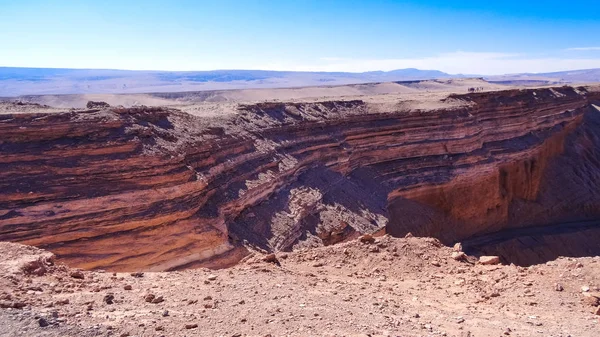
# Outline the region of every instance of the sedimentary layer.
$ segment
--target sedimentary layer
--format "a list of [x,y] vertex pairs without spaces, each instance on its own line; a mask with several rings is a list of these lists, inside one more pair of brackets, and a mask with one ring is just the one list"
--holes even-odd
[[0,240],[16,241],[49,249],[72,266],[118,270],[169,270],[200,266],[223,267],[237,262],[251,249],[282,250],[341,242],[362,233],[384,229],[395,236],[407,234],[435,236],[447,243],[508,228],[538,225],[557,221],[598,217],[599,211],[599,114],[593,104],[598,102],[598,94],[585,88],[562,87],[449,96],[432,110],[406,110],[399,100],[397,105],[351,100],[298,103],[263,103],[240,106],[228,116],[205,118],[163,108],[100,109],[52,114],[0,114]]

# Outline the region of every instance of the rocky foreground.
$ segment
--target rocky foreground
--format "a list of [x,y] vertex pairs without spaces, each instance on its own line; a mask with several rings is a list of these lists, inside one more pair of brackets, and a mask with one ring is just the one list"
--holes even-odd
[[368,235],[346,243],[290,253],[266,254],[254,252],[234,268],[218,270],[201,269],[170,272],[118,273],[72,269],[55,262],[53,254],[33,247],[10,243],[0,244],[0,336],[406,336],[598,336],[600,329],[600,257],[565,258],[529,267],[499,264],[497,258],[466,256],[458,244],[454,249],[441,245],[437,239],[407,237],[398,239],[387,236],[375,238]]

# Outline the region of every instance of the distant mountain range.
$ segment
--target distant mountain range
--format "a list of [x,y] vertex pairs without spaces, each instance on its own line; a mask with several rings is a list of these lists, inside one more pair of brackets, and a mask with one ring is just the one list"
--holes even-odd
[[[359,73],[337,72],[303,72],[247,70],[182,71],[144,71],[85,69],[23,68],[7,67],[0,67],[0,97],[13,97],[23,95],[64,94],[169,92],[235,89],[339,85],[374,82],[421,80],[440,78],[452,78],[467,77],[463,75],[452,75],[436,70],[402,69],[390,71],[375,71]],[[486,77],[489,81],[523,83],[553,83],[600,82],[600,69],[590,69],[541,74],[518,74]]]
[[600,82],[600,69],[586,69],[582,70],[575,70],[558,72],[542,73],[534,74],[536,73],[530,73],[506,75],[493,76],[486,78],[495,81],[507,80],[512,81],[543,81],[561,83],[583,83]]

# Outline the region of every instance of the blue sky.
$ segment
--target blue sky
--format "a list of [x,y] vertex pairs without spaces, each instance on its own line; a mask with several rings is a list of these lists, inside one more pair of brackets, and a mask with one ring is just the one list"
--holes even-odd
[[0,66],[96,68],[151,70],[271,69],[276,70],[355,71],[388,70],[410,67],[441,70],[451,73],[488,74],[559,71],[573,69],[600,68],[600,4],[598,0],[562,1],[513,0],[497,1],[377,1],[278,0],[200,1],[176,0],[166,1],[148,0],[142,1],[0,0]]

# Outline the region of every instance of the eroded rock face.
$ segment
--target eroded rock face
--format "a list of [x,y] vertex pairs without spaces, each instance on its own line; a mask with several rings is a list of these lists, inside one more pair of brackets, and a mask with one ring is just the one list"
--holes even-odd
[[166,270],[200,266],[223,267],[235,263],[246,254],[245,244],[266,250],[281,250],[336,243],[384,228],[393,235],[432,235],[449,242],[507,228],[554,222],[575,217],[591,218],[599,215],[598,111],[590,105],[599,100],[596,93],[566,87],[550,89],[519,90],[448,97],[462,104],[449,110],[421,111],[382,111],[363,101],[346,101],[307,103],[269,103],[241,106],[237,114],[217,120],[203,119],[172,110],[146,107],[95,111],[80,113],[0,115],[0,239],[20,242],[49,249],[72,266],[118,270]]
[[[483,132],[483,143],[473,151],[451,155],[449,165],[439,166],[428,165],[422,175],[428,174],[435,178],[424,181],[423,186],[408,185],[394,192],[399,197],[390,201],[391,222],[388,228],[389,232],[399,236],[407,232],[422,236],[436,236],[446,243],[509,228],[532,226],[598,218],[600,197],[598,190],[600,175],[600,164],[596,159],[600,154],[600,112],[589,104],[579,107],[570,103],[566,95],[548,104],[547,108],[540,105],[543,100],[537,91],[536,101],[528,102],[522,98],[512,106],[491,99],[492,103],[479,102],[472,114],[483,121],[488,113],[493,113],[499,120],[487,119],[488,129]],[[434,185],[430,182],[440,176],[445,180]],[[487,133],[495,139],[485,139]],[[595,100],[591,94],[588,99]]]

